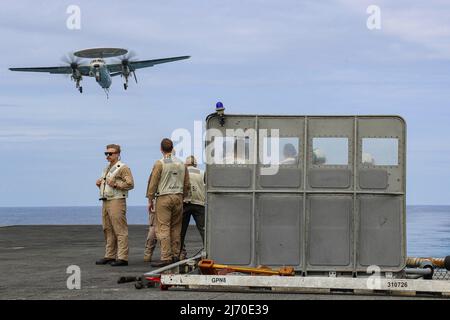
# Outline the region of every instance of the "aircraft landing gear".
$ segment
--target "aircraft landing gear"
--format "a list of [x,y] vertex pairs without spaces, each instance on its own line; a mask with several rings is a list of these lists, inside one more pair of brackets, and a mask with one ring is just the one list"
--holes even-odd
[[123,84],[124,90],[127,90],[128,86],[128,78],[129,74],[124,74],[124,76],[125,80]]
[[75,80],[76,82],[76,87],[81,94],[83,91],[82,86],[80,84],[81,78]]

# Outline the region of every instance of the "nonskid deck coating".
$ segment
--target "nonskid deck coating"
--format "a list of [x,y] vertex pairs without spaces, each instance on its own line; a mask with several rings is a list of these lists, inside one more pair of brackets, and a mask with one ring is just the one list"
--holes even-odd
[[[145,225],[130,225],[129,230],[129,243],[130,249],[129,266],[125,267],[97,266],[94,261],[103,256],[104,246],[102,227],[98,225],[85,225],[79,226],[73,225],[55,226],[38,225],[34,226],[12,226],[0,228],[0,299],[149,299],[200,300],[219,299],[224,300],[247,299],[251,300],[322,299],[412,299],[405,297],[377,296],[362,296],[335,294],[331,295],[323,294],[248,293],[230,292],[168,291],[162,291],[157,288],[136,290],[133,283],[117,284],[117,280],[122,276],[139,276],[148,271],[152,270],[151,266],[143,261],[143,253],[147,229]],[[186,244],[189,255],[195,255],[202,247],[201,238],[195,226],[190,226],[187,235]],[[70,274],[66,274],[67,266],[76,265],[81,268],[81,290],[67,290],[66,282]],[[155,253],[155,258],[159,258],[159,245]]]

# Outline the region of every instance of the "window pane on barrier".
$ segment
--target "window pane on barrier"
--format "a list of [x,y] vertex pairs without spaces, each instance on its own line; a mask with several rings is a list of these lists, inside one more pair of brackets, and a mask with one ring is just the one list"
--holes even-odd
[[234,160],[235,165],[236,164],[248,164],[250,160],[250,138],[248,137],[235,137],[234,144],[234,153],[236,156]]
[[260,158],[261,164],[266,165],[297,165],[299,162],[299,138],[295,137],[264,137],[263,142]]
[[361,163],[367,165],[389,165],[394,166],[398,165],[398,138],[362,138],[362,156]]
[[214,143],[213,158],[215,164],[246,164],[250,163],[250,157],[251,143],[249,137],[234,137],[228,136],[226,137],[214,137]]
[[213,148],[211,153],[213,162],[211,163],[214,164],[223,164],[223,161],[225,153],[225,139],[222,137],[214,137],[213,140]]
[[313,138],[313,165],[348,165],[348,138]]

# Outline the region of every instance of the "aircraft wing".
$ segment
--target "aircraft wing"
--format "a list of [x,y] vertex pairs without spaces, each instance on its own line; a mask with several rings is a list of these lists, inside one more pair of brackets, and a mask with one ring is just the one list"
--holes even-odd
[[[10,68],[8,69],[12,71],[33,72],[47,72],[53,74],[72,74],[72,68],[69,66],[63,66],[59,67],[37,67],[15,68]],[[79,66],[78,69],[81,73],[81,74],[85,76],[89,75],[90,67],[88,66]]]
[[[149,67],[151,67],[157,64],[159,64],[176,61],[190,58],[190,56],[178,56],[180,57],[175,57],[159,59],[148,60],[134,61],[130,61],[129,64],[131,71],[138,69]],[[121,72],[122,70],[122,64],[120,63],[118,64],[108,64],[108,68],[111,73],[117,72]]]

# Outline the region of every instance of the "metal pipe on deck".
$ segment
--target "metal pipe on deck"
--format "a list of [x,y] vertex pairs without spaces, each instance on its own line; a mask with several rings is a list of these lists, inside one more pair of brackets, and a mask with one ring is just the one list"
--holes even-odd
[[430,263],[435,267],[445,269],[450,271],[450,256],[446,256],[445,258],[422,257],[408,257],[407,260],[406,265],[407,267],[418,268],[423,268],[424,264]]

